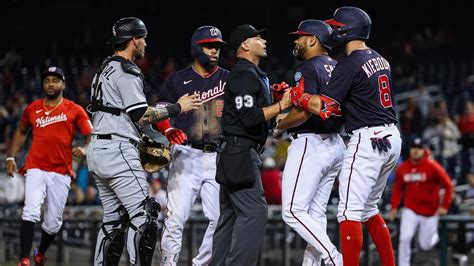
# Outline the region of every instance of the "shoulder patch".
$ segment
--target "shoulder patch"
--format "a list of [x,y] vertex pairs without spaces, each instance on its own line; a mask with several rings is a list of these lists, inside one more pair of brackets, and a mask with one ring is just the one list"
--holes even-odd
[[302,73],[300,72],[296,72],[294,76],[294,81],[297,82],[302,78]]

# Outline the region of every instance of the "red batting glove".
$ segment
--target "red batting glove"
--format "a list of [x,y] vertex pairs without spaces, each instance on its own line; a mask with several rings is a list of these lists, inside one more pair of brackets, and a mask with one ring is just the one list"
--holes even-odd
[[280,82],[282,83],[277,83],[272,85],[272,89],[273,101],[276,102],[280,101],[281,100],[283,96],[285,91],[291,87],[285,82]]
[[171,144],[182,144],[187,140],[187,136],[182,130],[171,127],[165,131],[165,135],[170,143]]
[[187,140],[187,136],[182,130],[171,127],[170,120],[168,119],[164,119],[166,120],[153,124],[153,128],[156,129],[166,136],[166,137],[170,143],[171,144],[182,144]]
[[304,89],[298,86],[296,87],[292,87],[290,90],[290,99],[295,106],[300,106],[300,99],[304,93]]

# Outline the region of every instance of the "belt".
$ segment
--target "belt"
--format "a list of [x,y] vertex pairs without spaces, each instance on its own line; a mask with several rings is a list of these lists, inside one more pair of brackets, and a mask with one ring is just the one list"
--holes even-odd
[[225,141],[227,141],[229,143],[236,145],[244,145],[254,149],[259,153],[263,153],[264,147],[264,145],[256,142],[250,139],[245,138],[236,136],[225,136]]
[[[111,134],[96,134],[92,136],[96,136],[97,139],[102,139],[111,140],[115,138],[117,139],[121,139],[123,140],[127,139],[126,137],[122,137],[117,135]],[[129,143],[130,143],[136,147],[138,147],[140,143],[134,139],[128,138]]]
[[217,151],[217,144],[207,143],[193,143],[188,146],[190,146],[195,149],[197,149],[201,150],[206,153],[212,153]]

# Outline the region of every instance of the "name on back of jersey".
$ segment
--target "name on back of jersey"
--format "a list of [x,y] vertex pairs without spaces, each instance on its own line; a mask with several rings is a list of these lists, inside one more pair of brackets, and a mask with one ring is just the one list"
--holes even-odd
[[386,70],[390,71],[390,65],[387,60],[381,57],[376,57],[368,60],[362,65],[362,68],[366,74],[368,78],[369,78],[375,73],[382,70]]
[[221,80],[219,80],[219,84],[213,88],[203,92],[195,90],[194,93],[199,95],[199,99],[200,99],[202,103],[209,101],[220,96],[224,94],[224,91],[226,83]]

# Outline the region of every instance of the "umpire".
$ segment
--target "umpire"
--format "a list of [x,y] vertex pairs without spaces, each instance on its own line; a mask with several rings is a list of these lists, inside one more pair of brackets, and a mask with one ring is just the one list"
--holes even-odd
[[220,195],[220,216],[214,236],[214,243],[212,265],[256,265],[264,235],[264,230],[267,217],[267,206],[262,186],[260,172],[261,160],[259,156],[267,137],[270,125],[268,121],[292,105],[287,91],[281,101],[272,105],[272,98],[267,75],[258,66],[261,59],[267,56],[266,49],[266,40],[262,38],[265,29],[258,30],[250,25],[241,25],[233,30],[230,39],[230,46],[236,52],[237,62],[229,74],[224,95],[224,107],[222,121],[222,126],[225,137],[218,150],[216,181],[221,184]]

